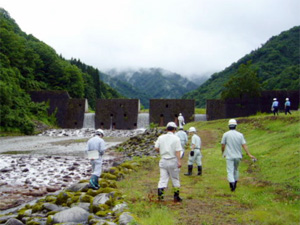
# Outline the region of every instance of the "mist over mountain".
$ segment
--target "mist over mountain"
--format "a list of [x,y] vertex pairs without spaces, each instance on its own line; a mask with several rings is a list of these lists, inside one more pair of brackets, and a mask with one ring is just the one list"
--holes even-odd
[[140,99],[142,104],[145,108],[149,108],[149,99],[158,99],[162,98],[169,99],[174,99],[181,98],[182,95],[188,92],[196,89],[198,85],[186,78],[176,73],[171,72],[160,68],[143,68],[135,70],[133,69],[122,70],[112,69],[105,72],[108,76],[104,75],[99,78],[123,95],[129,98],[136,98]]

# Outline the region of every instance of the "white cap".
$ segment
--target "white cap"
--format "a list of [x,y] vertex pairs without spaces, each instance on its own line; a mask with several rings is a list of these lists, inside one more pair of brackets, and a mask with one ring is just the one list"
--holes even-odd
[[234,119],[230,119],[228,123],[229,126],[233,125],[236,126],[237,125],[237,121]]
[[98,131],[97,129],[95,134],[98,135],[102,134],[103,137],[104,135],[104,131],[102,129],[98,129]]
[[190,127],[189,130],[189,132],[196,132],[196,128],[194,127]]
[[173,122],[169,122],[166,127],[170,127],[177,128],[177,125]]
[[273,101],[276,101],[277,99],[278,98],[273,98]]
[[286,101],[290,100],[288,99],[290,98],[286,98]]

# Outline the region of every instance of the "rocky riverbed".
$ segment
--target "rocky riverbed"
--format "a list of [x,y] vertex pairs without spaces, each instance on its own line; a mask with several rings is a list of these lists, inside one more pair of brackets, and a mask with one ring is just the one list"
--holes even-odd
[[[54,129],[45,131],[37,136],[11,137],[0,138],[0,210],[8,209],[30,201],[51,192],[54,192],[79,181],[79,180],[89,178],[91,171],[91,167],[89,162],[84,155],[87,140],[94,135],[95,129],[82,129],[78,130],[68,129]],[[105,130],[105,139],[107,144],[108,150],[103,157],[103,165],[104,169],[110,168],[115,163],[119,163],[123,161],[124,155],[109,148],[113,146],[120,144],[128,139],[144,132],[141,128],[140,130],[117,130],[113,131],[109,130]]]
[[[73,185],[78,185],[79,181],[87,180],[90,176],[91,170],[90,164],[83,154],[87,140],[94,135],[95,129],[82,129],[80,130],[48,130],[37,136],[8,138],[1,138],[0,149],[0,208],[3,214],[12,211],[16,213],[16,208],[11,208],[52,193],[56,193]],[[157,130],[135,130],[133,131],[105,131],[106,139],[109,149],[104,156],[104,172],[107,172],[126,161],[130,161],[133,156],[156,156],[153,146],[156,139],[162,132]],[[122,172],[116,175],[123,177]],[[113,176],[115,176],[116,170],[113,170]]]

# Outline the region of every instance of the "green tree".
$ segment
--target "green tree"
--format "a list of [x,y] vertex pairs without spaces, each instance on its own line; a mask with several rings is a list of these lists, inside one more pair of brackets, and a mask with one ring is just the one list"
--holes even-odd
[[241,99],[246,96],[249,97],[256,97],[260,96],[261,92],[261,85],[259,79],[257,75],[257,71],[251,67],[251,61],[248,61],[247,64],[241,64],[238,69],[236,73],[231,76],[229,80],[226,84],[224,84],[225,89],[224,90],[221,94],[221,98],[224,99],[235,98],[239,98]]

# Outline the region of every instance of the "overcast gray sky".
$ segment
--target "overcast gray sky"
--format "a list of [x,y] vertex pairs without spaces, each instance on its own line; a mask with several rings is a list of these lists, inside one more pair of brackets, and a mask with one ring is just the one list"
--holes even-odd
[[187,76],[194,74],[201,76],[220,71],[250,52],[260,47],[271,37],[300,24],[300,0],[294,0],[87,0],[83,1],[73,0],[0,0],[0,6],[7,10],[23,31],[34,36],[54,48],[58,54],[62,54],[66,59],[75,58],[79,59],[86,64],[91,65],[102,71],[112,68],[142,68],[158,67]]

